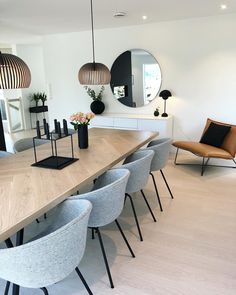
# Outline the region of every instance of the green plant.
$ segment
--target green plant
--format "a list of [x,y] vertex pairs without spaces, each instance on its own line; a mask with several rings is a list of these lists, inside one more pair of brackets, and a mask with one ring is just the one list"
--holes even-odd
[[40,102],[40,93],[34,93],[30,95],[31,101],[35,101],[37,107],[39,100]]
[[47,96],[45,92],[41,93],[40,94],[40,98],[44,106],[45,101],[47,101]]
[[93,89],[87,86],[84,86],[85,89],[88,95],[95,101],[102,101],[102,96],[105,89],[104,85],[103,87],[102,85],[98,94],[96,94],[96,93]]
[[44,104],[47,99],[47,95],[43,92],[36,92],[38,93],[34,93],[30,95],[31,101],[35,101],[37,107],[39,101],[41,100],[43,104],[44,106]]

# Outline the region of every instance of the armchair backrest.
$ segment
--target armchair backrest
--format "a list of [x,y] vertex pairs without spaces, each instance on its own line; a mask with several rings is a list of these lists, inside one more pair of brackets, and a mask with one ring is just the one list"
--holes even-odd
[[82,199],[81,201],[75,203],[71,201],[66,201],[59,205],[59,214],[57,217],[61,222],[61,227],[43,237],[18,247],[0,250],[0,277],[6,280],[21,286],[31,288],[37,288],[46,287],[60,281],[69,275],[78,265],[84,253],[86,242],[88,220],[92,207],[91,203]]
[[161,138],[163,139],[159,139],[151,141],[148,145],[144,150],[153,150],[155,153],[151,163],[151,166],[150,171],[157,171],[163,169],[166,165],[169,158],[170,151],[172,142],[172,139],[170,138]]
[[224,123],[212,120],[213,119],[208,118],[204,129],[203,131],[203,135],[208,128],[211,122],[218,124],[227,126],[231,126],[231,128],[229,132],[225,138],[222,146],[220,147],[230,153],[233,156],[231,157],[235,157],[236,153],[236,125],[228,124],[229,123]]
[[91,227],[100,227],[108,224],[114,221],[121,213],[123,209],[126,187],[127,183],[130,173],[127,169],[112,169],[99,176],[94,185],[93,190],[87,193],[76,196],[70,197],[70,200],[77,201],[83,199],[89,200],[92,204],[93,208],[89,219],[88,226]]
[[154,151],[152,150],[143,150],[141,149],[126,158],[122,166],[120,167],[128,169],[130,172],[130,176],[127,184],[126,191],[128,193],[132,193],[137,192],[145,187],[148,181],[151,163],[152,160],[154,155]]

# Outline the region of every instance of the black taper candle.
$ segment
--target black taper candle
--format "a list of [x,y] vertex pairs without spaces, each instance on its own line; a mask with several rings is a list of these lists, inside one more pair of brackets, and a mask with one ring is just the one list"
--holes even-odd
[[59,133],[58,132],[57,119],[54,119],[54,127],[55,133]]
[[41,139],[40,125],[39,119],[38,121],[37,119],[36,124],[37,138]]
[[59,138],[61,138],[61,129],[60,122],[57,122],[57,126],[58,130],[57,131]]
[[46,124],[47,124],[45,117],[43,120],[44,132],[46,135],[47,133],[47,128]]
[[47,122],[45,126],[46,126],[46,135],[47,139],[50,139],[49,126],[49,125]]
[[68,131],[67,122],[64,118],[63,121],[63,131],[66,136],[68,135]]

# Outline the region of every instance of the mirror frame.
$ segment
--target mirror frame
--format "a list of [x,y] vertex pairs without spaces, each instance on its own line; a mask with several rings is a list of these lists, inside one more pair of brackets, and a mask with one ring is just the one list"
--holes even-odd
[[[113,62],[110,72],[111,72],[111,80],[110,85],[112,93],[115,99],[117,100],[125,106],[128,107],[135,108],[139,108],[144,107],[148,105],[154,101],[158,96],[159,93],[161,89],[162,83],[163,78],[162,69],[159,63],[153,54],[152,54],[148,51],[144,49],[136,48],[132,48],[134,49],[128,49],[119,54]],[[143,51],[145,52],[155,60],[160,70],[160,85],[153,98],[150,102],[141,106],[135,106],[133,102],[133,92],[132,94],[133,89],[132,84],[133,86],[133,77],[134,77],[132,69],[132,64],[131,59],[132,51]],[[115,79],[119,81],[119,83],[114,83],[114,65],[115,66],[118,59],[121,59],[122,64],[123,64],[127,65],[127,59],[128,61],[128,66],[126,66],[122,72],[119,71],[116,75],[117,77]],[[128,90],[128,86],[130,86],[129,88],[131,89],[131,94],[129,94],[130,90]],[[117,87],[116,91],[115,89],[116,95],[114,92],[114,88]],[[124,77],[127,77],[124,81]],[[122,95],[119,98],[118,95]],[[124,74],[125,71],[125,76]]]

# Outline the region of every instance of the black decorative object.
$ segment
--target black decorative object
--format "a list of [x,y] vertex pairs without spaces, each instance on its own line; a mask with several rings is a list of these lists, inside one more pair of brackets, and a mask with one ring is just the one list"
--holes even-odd
[[91,111],[95,114],[99,114],[103,113],[103,112],[105,109],[105,105],[102,101],[96,100],[94,100],[90,105],[90,107]]
[[63,131],[66,136],[68,135],[68,129],[67,122],[64,118],[63,121]]
[[36,124],[37,138],[40,139],[41,139],[41,134],[40,127],[40,123],[37,119]]
[[58,133],[58,130],[57,119],[54,119],[54,129],[55,133]]
[[164,117],[168,117],[168,114],[166,112],[166,100],[173,95],[171,93],[169,90],[164,90],[160,92],[159,97],[162,97],[164,101],[164,113],[160,116]]
[[79,147],[80,149],[84,149],[88,148],[88,125],[85,125],[81,124],[79,125],[78,126],[78,139]]
[[[35,163],[32,166],[55,169],[61,169],[73,163],[79,159],[75,158],[74,159],[73,141],[72,134],[68,134],[62,133],[60,128],[58,133],[54,132],[49,132],[49,125],[45,120],[44,124],[45,132],[44,134],[41,134],[40,130],[39,121],[38,120],[36,126],[37,136],[33,138],[34,152]],[[38,161],[37,157],[36,146],[35,142],[40,139],[41,140],[47,140],[51,142],[51,153],[52,155],[42,160]],[[70,143],[71,141],[71,157],[66,157],[58,156],[57,141],[66,137],[70,137],[71,138]],[[65,130],[67,128],[67,124],[66,120],[63,120],[63,125]],[[53,121],[56,122],[58,127],[60,127],[60,123],[55,120]]]
[[159,109],[157,107],[156,110],[154,112],[154,116],[159,116]]

